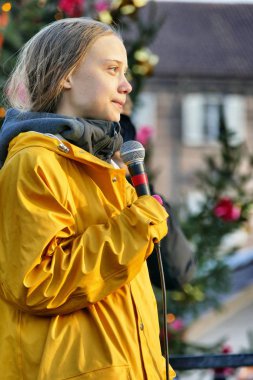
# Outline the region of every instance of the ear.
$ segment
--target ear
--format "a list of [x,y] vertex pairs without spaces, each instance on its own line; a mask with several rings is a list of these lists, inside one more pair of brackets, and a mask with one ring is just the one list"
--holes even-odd
[[71,72],[67,77],[62,80],[62,85],[64,89],[71,89],[72,87],[72,81]]

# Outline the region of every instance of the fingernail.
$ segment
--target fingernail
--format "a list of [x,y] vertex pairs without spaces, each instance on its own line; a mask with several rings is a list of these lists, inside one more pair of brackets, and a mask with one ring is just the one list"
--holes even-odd
[[158,202],[159,203],[162,205],[163,205],[163,201],[161,197],[159,195],[155,194],[153,195],[152,195]]

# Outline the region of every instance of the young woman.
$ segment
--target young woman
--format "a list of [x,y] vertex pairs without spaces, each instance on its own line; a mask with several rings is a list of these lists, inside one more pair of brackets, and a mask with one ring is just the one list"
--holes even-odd
[[[126,78],[127,64],[126,50],[119,35],[110,26],[88,19],[80,18],[57,21],[44,28],[27,43],[21,52],[17,65],[7,85],[6,93],[10,104],[0,135],[1,168],[0,173],[0,311],[0,372],[5,380],[61,380],[65,379],[114,380],[165,380],[165,361],[161,354],[156,305],[147,270],[146,259],[152,251],[154,240],[159,241],[167,232],[167,214],[161,205],[151,196],[137,197],[134,190],[125,179],[125,171],[112,166],[111,157],[122,143],[118,123],[121,111],[131,87]],[[170,377],[174,378],[174,372],[170,368]]]

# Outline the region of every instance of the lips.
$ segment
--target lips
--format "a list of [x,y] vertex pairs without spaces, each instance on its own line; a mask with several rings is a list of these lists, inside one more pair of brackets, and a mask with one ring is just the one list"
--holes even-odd
[[120,107],[120,108],[124,108],[123,107],[125,103],[125,101],[117,100],[113,100],[113,104],[114,103]]

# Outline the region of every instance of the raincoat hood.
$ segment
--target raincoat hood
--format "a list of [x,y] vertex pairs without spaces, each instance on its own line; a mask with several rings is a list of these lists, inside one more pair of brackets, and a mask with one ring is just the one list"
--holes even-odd
[[65,139],[103,160],[109,161],[114,153],[119,149],[122,143],[122,138],[120,134],[120,127],[119,123],[101,120],[86,120],[82,118],[74,118],[63,115],[50,113],[30,112],[22,112],[16,109],[8,109],[5,120],[0,132],[0,167],[2,167],[6,158],[10,141],[20,133],[31,131],[50,134],[56,134],[60,135]]

